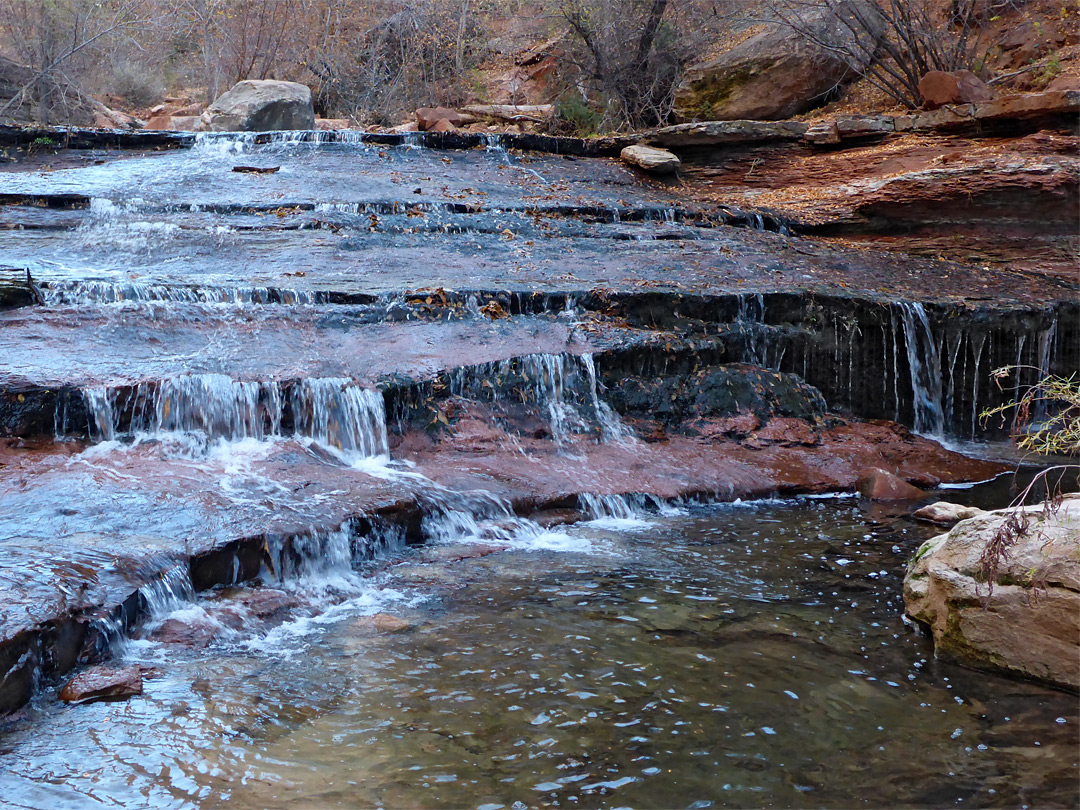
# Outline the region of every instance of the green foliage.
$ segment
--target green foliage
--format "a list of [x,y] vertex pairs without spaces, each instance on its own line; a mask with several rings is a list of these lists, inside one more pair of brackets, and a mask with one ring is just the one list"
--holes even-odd
[[[1018,447],[1042,455],[1080,455],[1080,375],[1073,375],[1067,378],[1048,374],[1015,399],[983,412],[981,416],[984,423],[995,416],[1004,420],[1006,413],[1015,412],[1013,425]],[[999,388],[1014,372],[1019,373],[1021,367],[1009,366],[994,370],[992,376]],[[1035,425],[1035,418],[1044,414],[1042,420]]]
[[603,114],[590,108],[579,93],[575,90],[571,90],[561,96],[556,103],[555,108],[556,127],[562,132],[582,137],[587,137],[597,134],[603,121]]

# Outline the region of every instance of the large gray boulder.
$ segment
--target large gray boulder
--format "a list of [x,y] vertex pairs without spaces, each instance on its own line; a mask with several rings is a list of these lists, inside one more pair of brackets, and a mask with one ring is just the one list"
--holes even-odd
[[[675,115],[684,120],[779,120],[798,114],[819,104],[830,91],[852,80],[868,67],[884,29],[880,14],[868,0],[823,0],[787,17],[787,21],[777,22],[713,59],[691,66],[676,94]],[[856,19],[866,21],[866,27],[853,23]]]
[[1066,499],[1056,513],[1044,518],[1041,506],[1027,510],[1030,524],[1026,532],[1017,538],[998,569],[992,592],[986,583],[981,560],[988,545],[1007,518],[1007,512],[989,512],[960,522],[949,532],[924,543],[909,566],[904,583],[904,596],[907,615],[930,628],[934,638],[935,656],[980,669],[997,670],[1028,677],[1074,691],[1080,689],[1080,497]]
[[310,130],[315,128],[315,118],[310,88],[300,83],[271,80],[246,80],[238,83],[215,101],[202,115],[203,127],[209,131],[247,131]]

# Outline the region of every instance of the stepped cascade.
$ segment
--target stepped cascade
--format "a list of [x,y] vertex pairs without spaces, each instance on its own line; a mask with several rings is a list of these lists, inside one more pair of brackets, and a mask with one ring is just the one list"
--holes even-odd
[[[422,806],[439,786],[439,806],[527,806],[559,800],[657,807],[676,794],[685,806],[741,805],[759,795],[778,805],[843,803],[820,763],[837,761],[853,791],[868,766],[862,755],[911,734],[925,752],[904,763],[881,801],[922,805],[994,795],[1027,802],[1011,781],[1027,761],[993,735],[1041,736],[1054,756],[1067,757],[1077,729],[1066,696],[1041,684],[986,681],[933,658],[927,639],[904,629],[896,599],[904,562],[932,531],[852,496],[866,470],[884,470],[928,492],[995,480],[1011,425],[979,418],[1049,372],[1066,376],[1080,367],[1080,302],[1075,284],[1002,271],[999,302],[968,298],[986,269],[810,238],[776,214],[704,202],[689,189],[536,135],[528,152],[493,136],[341,132],[183,134],[169,149],[87,150],[49,169],[0,172],[0,717],[1,761],[0,801],[77,806],[278,807],[297,795],[326,806]],[[104,702],[64,709],[56,698],[70,674],[122,666],[139,684],[142,727]],[[1038,798],[1057,803],[1065,780],[1049,766]],[[699,743],[720,783],[695,777]],[[172,748],[150,739],[149,727],[173,728]],[[1009,364],[1022,368],[1000,386],[990,372]],[[971,499],[998,497],[1000,482],[971,490]],[[124,733],[146,760],[134,766]]]

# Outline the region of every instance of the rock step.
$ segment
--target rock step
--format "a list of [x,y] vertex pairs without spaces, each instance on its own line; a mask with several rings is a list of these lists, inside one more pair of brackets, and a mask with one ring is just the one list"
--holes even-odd
[[[199,590],[281,572],[324,544],[329,533],[345,531],[354,561],[376,555],[388,530],[413,543],[427,537],[420,518],[432,509],[469,508],[476,491],[494,492],[508,517],[578,505],[577,494],[648,493],[665,500],[696,497],[714,500],[851,489],[860,469],[879,465],[920,483],[984,478],[999,468],[966,459],[890,426],[840,422],[818,429],[792,419],[757,427],[716,422],[716,433],[698,438],[671,433],[662,441],[630,444],[588,441],[573,445],[576,458],[566,458],[554,440],[523,437],[512,443],[508,433],[480,415],[480,406],[459,418],[434,446],[423,427],[405,435],[395,454],[416,464],[405,477],[389,471],[373,477],[285,441],[243,458],[210,454],[200,459],[165,454],[155,445],[84,456],[77,464],[65,446],[21,449],[0,443],[5,463],[20,471],[22,485],[0,489],[0,595],[6,606],[0,633],[0,713],[12,711],[28,699],[36,683],[56,677],[78,663],[105,658],[115,634],[130,628],[151,611],[163,584],[178,574]],[[813,460],[823,452],[838,460],[824,468]],[[30,525],[20,518],[31,509],[40,517]],[[522,451],[540,463],[522,465]],[[442,486],[433,490],[417,473]],[[103,514],[97,503],[114,505]]]

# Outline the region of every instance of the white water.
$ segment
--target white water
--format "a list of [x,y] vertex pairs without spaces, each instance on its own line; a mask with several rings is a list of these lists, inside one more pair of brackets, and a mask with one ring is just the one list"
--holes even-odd
[[[188,374],[126,388],[86,388],[82,393],[90,418],[91,437],[98,442],[112,442],[125,433],[131,433],[137,441],[188,437],[204,448],[216,441],[237,442],[248,439],[260,440],[281,434],[287,391],[277,382],[238,381],[220,374]],[[290,387],[289,400],[296,437],[310,439],[350,461],[389,456],[384,404],[381,393],[359,386],[347,378],[304,379]]]
[[942,371],[938,350],[923,304],[905,302],[898,305],[902,321],[913,395],[914,421],[913,428],[918,433],[938,438],[944,436],[944,412],[942,402]]

